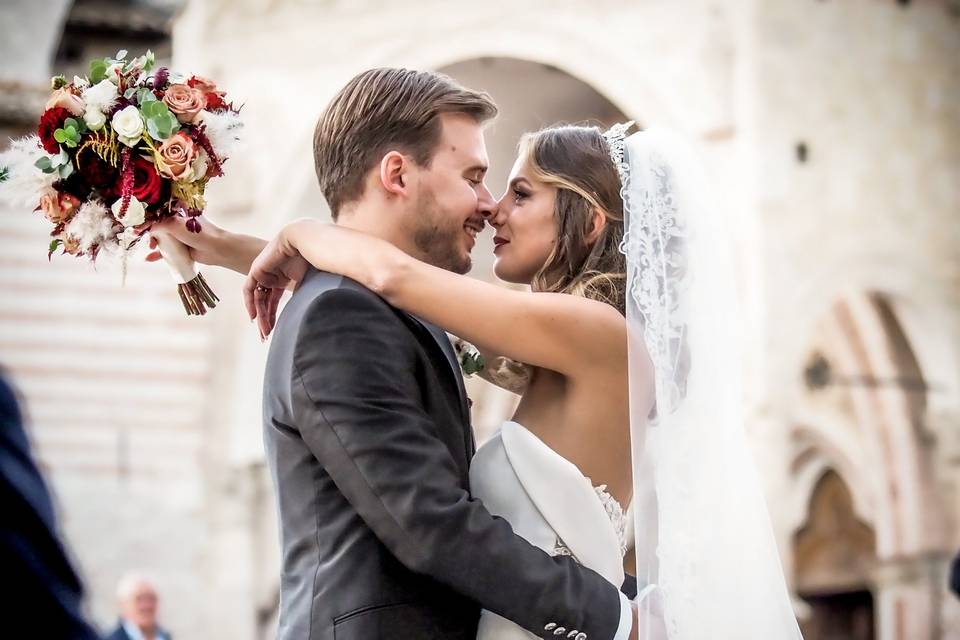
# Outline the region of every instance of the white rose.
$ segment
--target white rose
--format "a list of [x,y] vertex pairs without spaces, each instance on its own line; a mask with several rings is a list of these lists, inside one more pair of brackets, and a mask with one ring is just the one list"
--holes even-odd
[[145,210],[143,204],[135,197],[131,196],[127,209],[126,214],[121,218],[119,214],[122,204],[123,198],[118,199],[110,208],[115,218],[125,227],[133,227],[144,223],[145,219]]
[[138,143],[144,130],[144,124],[140,112],[136,106],[131,105],[114,114],[111,123],[112,128],[118,135],[121,142],[126,145],[132,147]]
[[89,108],[85,112],[83,118],[85,123],[90,130],[97,131],[101,129],[106,122],[106,117],[99,109]]

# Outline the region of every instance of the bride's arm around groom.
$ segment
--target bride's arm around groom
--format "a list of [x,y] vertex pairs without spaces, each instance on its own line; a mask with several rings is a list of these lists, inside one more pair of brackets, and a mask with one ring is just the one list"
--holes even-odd
[[[558,627],[586,638],[613,639],[622,625],[623,600],[616,587],[568,557],[552,557],[515,535],[506,521],[494,517],[465,491],[469,443],[465,443],[460,425],[438,423],[436,405],[427,410],[423,403],[437,405],[444,380],[429,377],[417,355],[421,348],[403,317],[370,291],[346,281],[317,295],[308,277],[281,319],[271,352],[292,354],[290,397],[293,417],[303,441],[356,513],[400,563],[413,572],[427,576],[542,637],[555,637]],[[337,277],[316,273],[312,281]],[[284,479],[279,477],[279,492],[285,492]],[[283,326],[285,320],[298,326]]]

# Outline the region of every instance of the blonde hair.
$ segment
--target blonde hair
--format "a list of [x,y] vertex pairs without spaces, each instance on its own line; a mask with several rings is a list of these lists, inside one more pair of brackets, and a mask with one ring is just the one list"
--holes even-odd
[[[563,292],[609,303],[625,315],[626,261],[619,248],[624,234],[624,217],[620,178],[598,126],[559,125],[526,135],[522,138],[519,151],[530,167],[534,179],[557,188],[555,211],[558,239],[553,251],[534,278],[532,285],[535,291]],[[586,240],[597,212],[605,218],[605,225],[593,243]]]

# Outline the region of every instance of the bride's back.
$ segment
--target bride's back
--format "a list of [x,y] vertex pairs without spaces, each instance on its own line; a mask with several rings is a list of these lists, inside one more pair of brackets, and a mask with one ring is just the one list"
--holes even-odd
[[[619,172],[599,128],[586,126],[557,126],[527,136],[522,140],[518,165],[528,181],[554,188],[551,223],[557,228],[553,250],[530,284],[535,291],[569,294],[606,303],[625,314],[626,260],[619,248],[625,234]],[[565,374],[535,367],[514,418],[560,455],[575,464],[594,485],[604,485],[621,504],[628,504],[632,493],[631,472],[627,343],[625,339],[620,353],[605,354],[600,358],[589,352]],[[531,213],[520,213],[535,204],[518,201],[507,205],[530,220]],[[589,320],[573,322],[589,327]]]
[[623,368],[585,369],[583,375],[568,377],[546,369],[535,369],[513,418],[536,435],[554,451],[574,464],[595,486],[606,485],[609,492],[623,505],[629,504],[632,491],[626,345],[624,345]]

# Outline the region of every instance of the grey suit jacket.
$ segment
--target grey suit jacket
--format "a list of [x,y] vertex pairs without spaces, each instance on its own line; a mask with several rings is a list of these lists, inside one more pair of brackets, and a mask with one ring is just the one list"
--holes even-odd
[[597,574],[564,557],[552,557],[515,535],[506,521],[493,516],[468,493],[468,464],[475,450],[463,386],[453,351],[441,331],[394,308],[356,282],[317,271],[309,273],[280,316],[271,345],[264,387],[264,439],[278,500],[282,545],[280,640],[474,639],[480,607],[494,611],[544,638],[554,638],[557,625],[582,633],[591,640],[611,640],[621,616],[618,591]]

